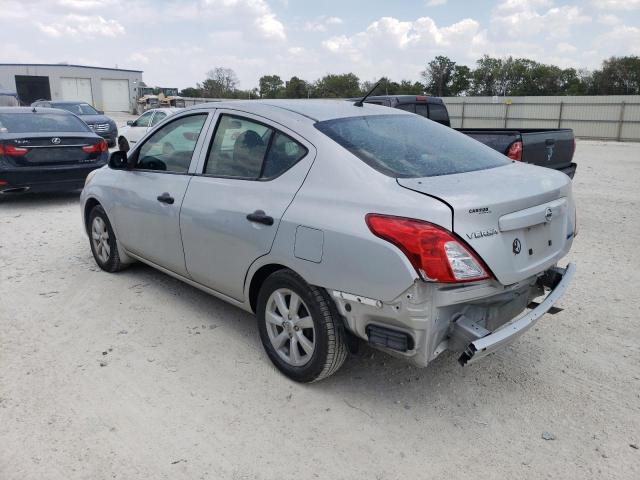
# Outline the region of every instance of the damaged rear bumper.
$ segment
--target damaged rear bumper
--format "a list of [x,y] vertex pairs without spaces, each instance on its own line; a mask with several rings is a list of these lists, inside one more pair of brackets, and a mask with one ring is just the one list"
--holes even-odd
[[504,325],[495,331],[484,336],[468,344],[466,348],[459,359],[460,365],[468,365],[482,358],[511,343],[530,328],[546,313],[551,309],[560,297],[564,294],[572,280],[575,273],[576,267],[571,263],[564,269],[557,268],[553,270],[557,277],[553,281],[554,285],[545,285],[553,288],[545,299],[535,308],[520,318]]

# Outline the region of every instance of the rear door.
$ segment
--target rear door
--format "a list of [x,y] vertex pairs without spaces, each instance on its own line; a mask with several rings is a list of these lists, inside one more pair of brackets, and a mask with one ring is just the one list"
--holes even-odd
[[523,161],[550,168],[558,169],[569,166],[573,156],[574,142],[574,138],[572,130],[565,129],[561,130],[522,131],[521,135],[523,143]]
[[131,161],[135,162],[134,170],[119,170],[114,172],[119,178],[114,183],[111,197],[114,201],[112,215],[120,241],[128,251],[178,274],[187,275],[180,235],[179,212],[190,179],[192,159],[197,157],[203,142],[202,132],[206,130],[208,113],[196,111],[176,118],[155,132],[136,149],[132,153]]
[[180,222],[187,270],[194,280],[212,289],[242,301],[245,276],[251,264],[259,257],[269,252],[282,216],[303,182],[315,156],[315,149],[309,142],[281,126],[275,126],[262,117],[231,110],[219,110],[215,120],[217,126],[210,136],[208,152],[198,170],[200,174],[193,177],[183,201]]

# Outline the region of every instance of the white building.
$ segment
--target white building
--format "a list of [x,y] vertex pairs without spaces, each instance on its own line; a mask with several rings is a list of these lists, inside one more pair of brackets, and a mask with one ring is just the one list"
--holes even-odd
[[78,100],[87,102],[100,110],[116,112],[131,112],[135,108],[138,88],[142,81],[142,71],[63,64],[6,64],[0,63],[0,88],[16,91],[22,105],[29,105],[34,101],[40,99],[63,100]]

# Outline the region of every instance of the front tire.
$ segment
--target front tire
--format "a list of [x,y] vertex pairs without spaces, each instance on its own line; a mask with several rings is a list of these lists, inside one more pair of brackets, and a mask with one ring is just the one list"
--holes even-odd
[[91,211],[89,217],[89,237],[91,249],[96,262],[101,269],[111,273],[121,270],[125,266],[121,261],[118,250],[116,238],[108,218],[102,206],[96,205]]
[[323,289],[309,285],[298,275],[288,270],[280,270],[268,277],[260,289],[257,305],[257,314],[260,337],[267,354],[275,366],[288,377],[298,382],[311,383],[325,378],[336,372],[346,360],[347,348],[343,323],[334,303]]

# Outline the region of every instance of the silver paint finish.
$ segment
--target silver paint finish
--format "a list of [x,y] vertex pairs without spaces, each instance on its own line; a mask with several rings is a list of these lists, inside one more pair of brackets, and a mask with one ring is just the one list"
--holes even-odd
[[[158,172],[99,170],[87,183],[81,197],[82,211],[88,200],[98,200],[110,217],[122,259],[138,259],[246,310],[250,310],[249,287],[259,268],[275,264],[292,269],[309,283],[340,294],[333,297],[350,331],[366,340],[366,325],[373,323],[404,331],[413,336],[416,348],[406,353],[390,352],[424,366],[450,345],[447,338],[461,314],[492,332],[520,314],[541,289],[536,284],[537,275],[554,265],[570,248],[573,234],[574,208],[570,181],[563,173],[519,163],[474,173],[417,179],[393,179],[374,170],[315,129],[313,121],[357,115],[411,114],[370,104],[360,108],[342,101],[256,101],[248,102],[225,102],[183,110],[172,119],[200,110],[210,113],[196,146],[188,175],[177,175]],[[201,175],[219,110],[256,119],[295,138],[309,148],[309,154],[280,177],[269,181],[250,181]],[[496,275],[496,279],[456,286],[422,282],[404,254],[395,246],[371,234],[365,222],[366,213],[378,213],[425,220],[455,232],[468,243]],[[249,222],[245,216],[259,208],[275,219],[271,226]],[[155,197],[167,191],[176,199],[173,205],[158,203]],[[465,234],[495,229],[499,234],[469,238]],[[522,242],[522,253],[517,255],[512,251],[515,238]],[[543,239],[548,247],[529,255],[528,248],[541,247]],[[290,352],[286,344],[280,344],[283,353]],[[552,211],[551,219],[544,218],[549,207]],[[354,302],[354,297],[371,301]]]

